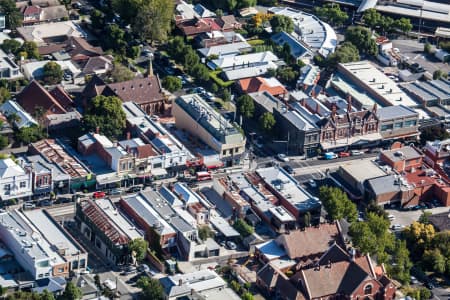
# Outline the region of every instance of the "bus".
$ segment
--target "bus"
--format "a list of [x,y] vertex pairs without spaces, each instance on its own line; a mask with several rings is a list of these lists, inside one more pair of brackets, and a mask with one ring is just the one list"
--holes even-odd
[[210,172],[204,171],[200,171],[196,173],[196,177],[197,181],[203,181],[212,180],[212,176]]

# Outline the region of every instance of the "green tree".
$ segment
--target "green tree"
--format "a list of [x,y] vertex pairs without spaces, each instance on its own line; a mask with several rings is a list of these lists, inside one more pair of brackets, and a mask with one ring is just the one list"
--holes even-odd
[[289,33],[293,32],[294,30],[294,24],[291,18],[287,16],[281,15],[274,15],[270,20],[270,24],[274,33],[282,32],[283,31]]
[[8,146],[9,144],[8,138],[4,135],[0,135],[0,150],[2,150]]
[[252,300],[254,299],[253,295],[249,292],[246,292],[242,294],[241,299],[244,300]]
[[364,11],[363,17],[362,19],[367,26],[372,29],[373,29],[381,24],[383,16],[375,9],[373,8],[371,8]]
[[373,232],[371,232],[370,228],[366,222],[355,222],[351,224],[349,232],[352,237],[352,244],[362,253],[373,253],[376,248],[376,238]]
[[421,215],[418,220],[419,223],[426,224],[430,224],[429,219],[429,218],[432,214],[432,213],[428,211],[424,211]]
[[432,46],[431,44],[427,42],[424,46],[424,52],[427,54],[431,54],[432,50]]
[[184,48],[184,55],[181,57],[183,58],[181,62],[184,68],[188,70],[196,65],[200,63],[200,58],[196,52],[191,46],[187,46],[185,47]]
[[259,123],[262,129],[266,132],[270,132],[275,125],[276,123],[276,121],[272,113],[268,112],[265,112],[259,119]]
[[7,100],[11,99],[11,95],[8,89],[3,87],[0,87],[0,104],[5,102]]
[[23,144],[27,145],[42,139],[46,137],[46,135],[42,127],[41,127],[37,125],[32,125],[28,127],[23,127],[16,132],[15,135],[15,140],[22,143]]
[[175,58],[175,59],[183,57],[184,52],[183,52],[186,46],[184,39],[182,36],[175,36],[174,38],[168,41],[167,46],[167,51],[170,57]]
[[223,88],[225,89],[222,89],[221,93],[221,97],[223,101],[227,102],[231,101],[231,93],[229,89],[227,88]]
[[297,72],[291,67],[280,67],[279,69],[278,67],[276,74],[277,74],[277,78],[283,83],[287,85],[293,85],[295,84],[298,77],[298,72]]
[[393,26],[404,33],[405,34],[411,31],[413,27],[413,26],[411,23],[410,19],[401,17],[403,18],[401,18],[396,20],[395,21],[393,25]]
[[38,48],[36,43],[32,41],[26,41],[22,44],[21,51],[24,52],[25,52],[27,57],[29,58],[40,59],[40,54],[39,56]]
[[422,259],[423,263],[427,270],[436,272],[442,274],[444,274],[446,270],[446,259],[439,249],[434,249],[432,250],[425,250]]
[[440,48],[444,50],[445,51],[450,52],[450,41],[441,41],[439,44]]
[[201,63],[197,64],[191,69],[190,75],[192,75],[196,80],[196,82],[201,83],[205,83],[209,81],[209,71],[207,67],[203,64],[199,64]]
[[436,80],[443,78],[447,79],[447,73],[442,71],[443,70],[439,69],[435,71],[434,71],[433,75],[433,79]]
[[148,242],[142,238],[135,238],[129,242],[128,247],[130,254],[134,252],[136,260],[139,262],[145,259],[148,247]]
[[94,29],[98,29],[100,30],[105,27],[106,23],[104,14],[99,10],[97,9],[93,9],[90,14],[90,18],[91,24]]
[[237,99],[237,108],[239,113],[246,118],[250,118],[253,117],[254,112],[255,108],[253,100],[249,95],[246,94],[241,96]]
[[340,26],[348,19],[348,15],[346,12],[341,10],[339,4],[331,3],[327,4],[325,4],[314,9],[315,12],[318,17],[326,21],[327,21],[333,25]]
[[393,19],[390,17],[383,17],[379,27],[380,27],[381,31],[382,34],[385,35],[390,32],[393,31],[394,27],[394,19]]
[[444,127],[440,125],[435,125],[437,126],[427,127],[426,128],[421,130],[420,137],[421,142],[424,146],[427,141],[444,140],[450,138],[450,135]]
[[53,294],[54,293],[52,293],[46,289],[44,289],[44,290],[40,295],[40,300],[55,300],[55,298]]
[[122,108],[122,101],[118,98],[114,96],[106,96],[100,95],[93,98],[89,103],[83,118],[84,127],[88,131],[95,131],[98,127],[102,133],[109,138],[116,138],[120,136],[125,128],[126,124],[126,115]]
[[7,39],[5,40],[4,41],[2,45],[1,43],[1,48],[4,52],[8,54],[9,53],[16,55],[18,55],[17,54],[21,48],[21,43],[18,41],[14,39]]
[[127,56],[132,59],[135,59],[139,57],[140,55],[140,47],[138,46],[132,46],[127,48]]
[[204,241],[208,238],[213,237],[214,234],[213,233],[210,227],[206,225],[202,226],[201,225],[198,229],[199,238],[203,241]]
[[372,37],[372,33],[368,28],[360,26],[351,26],[346,30],[345,37],[345,41],[351,42],[360,52],[366,54],[374,56],[378,55],[378,48],[375,41]]
[[330,220],[340,220],[346,218],[350,222],[354,222],[357,218],[358,212],[355,204],[349,200],[347,194],[341,189],[336,187],[326,186],[321,186],[319,192],[319,198],[322,202]]
[[171,24],[174,8],[174,2],[171,0],[145,0],[139,9],[132,23],[131,22],[133,32],[142,38],[154,41],[164,41],[168,38],[171,28]]
[[111,72],[111,78],[113,82],[121,82],[130,80],[134,78],[135,74],[129,69],[123,65],[117,62],[113,62],[113,69]]
[[162,83],[163,87],[172,93],[181,89],[182,87],[182,82],[180,78],[173,76],[167,76],[163,79]]
[[143,299],[162,300],[164,300],[164,291],[162,286],[158,280],[150,278],[144,276],[144,277],[139,278],[137,282],[137,286],[142,289],[142,293]]
[[64,291],[60,298],[62,300],[76,300],[81,299],[83,295],[81,289],[76,286],[73,282],[69,281],[66,286]]
[[11,0],[0,0],[0,12],[1,12],[6,15],[6,28],[13,30],[14,30],[22,25],[23,16],[20,11],[16,6],[16,5],[15,1]]
[[240,234],[244,238],[250,235],[254,232],[254,228],[248,224],[248,223],[241,219],[237,219],[233,226]]
[[51,62],[46,63],[43,68],[43,81],[47,84],[52,85],[60,83],[62,79],[64,73],[60,65],[53,61],[49,61]]
[[105,30],[103,38],[101,39],[102,45],[105,49],[110,49],[114,51],[118,54],[122,56],[124,56],[126,53],[127,44],[125,40],[125,31],[122,29],[116,24],[108,24]]
[[413,258],[420,258],[423,254],[426,249],[431,245],[435,235],[435,230],[432,224],[425,224],[417,222],[413,222],[409,227],[406,227],[402,233],[402,235],[408,244],[408,248],[412,251]]
[[410,282],[410,270],[412,266],[409,256],[409,252],[405,241],[400,240],[396,240],[392,255],[391,263],[387,265],[388,274],[394,278],[398,280],[404,284]]
[[359,61],[360,59],[359,50],[352,43],[348,42],[345,42],[339,46],[336,50],[335,52],[328,56],[328,57],[324,62],[325,65],[332,68],[335,68],[338,63],[345,63]]

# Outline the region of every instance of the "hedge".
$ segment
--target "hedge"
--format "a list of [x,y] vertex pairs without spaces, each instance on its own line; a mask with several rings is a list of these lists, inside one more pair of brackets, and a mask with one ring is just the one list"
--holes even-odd
[[211,71],[209,75],[212,80],[218,85],[223,88],[226,88],[230,86],[235,82],[233,81],[224,81],[220,78],[217,76],[223,71],[219,70],[215,70],[217,71]]

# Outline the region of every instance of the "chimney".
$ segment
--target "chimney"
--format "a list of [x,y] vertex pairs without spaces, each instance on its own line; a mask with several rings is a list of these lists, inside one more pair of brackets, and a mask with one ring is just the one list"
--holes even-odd
[[100,132],[100,127],[97,126],[96,129],[96,134],[99,134]]
[[327,268],[331,268],[332,265],[331,260],[328,260]]
[[129,145],[126,145],[126,152],[129,153],[130,153],[130,149]]
[[131,133],[128,131],[126,134],[126,139],[129,140],[131,139]]
[[320,108],[319,104],[320,103],[316,102],[315,113],[318,114],[319,114]]
[[182,279],[179,279],[179,286],[182,286],[183,282]]
[[333,103],[332,106],[332,110],[331,115],[332,119],[335,119],[337,111],[337,107],[335,103]]
[[311,97],[313,98],[317,97],[316,96],[315,88],[312,88],[311,93]]
[[347,111],[349,114],[352,110],[352,97],[353,96],[349,95],[347,97]]

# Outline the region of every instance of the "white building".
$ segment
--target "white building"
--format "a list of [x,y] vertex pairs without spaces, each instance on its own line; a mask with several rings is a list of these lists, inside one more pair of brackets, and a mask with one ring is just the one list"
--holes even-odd
[[0,214],[0,235],[2,240],[13,254],[15,258],[24,270],[31,274],[34,279],[39,279],[62,275],[68,275],[68,265],[64,260],[57,252],[52,250],[52,246],[41,236],[37,228],[32,225],[21,212],[16,210],[8,212],[4,212]]
[[[13,80],[18,79],[23,77],[22,73],[21,73],[18,65],[14,62],[13,58],[9,56],[0,49],[0,79]],[[0,17],[0,27],[1,25],[1,15]]]
[[31,171],[25,170],[20,166],[15,163],[11,158],[8,158],[0,160],[0,198],[2,201],[12,199],[23,198],[28,197],[32,195],[32,175]]

